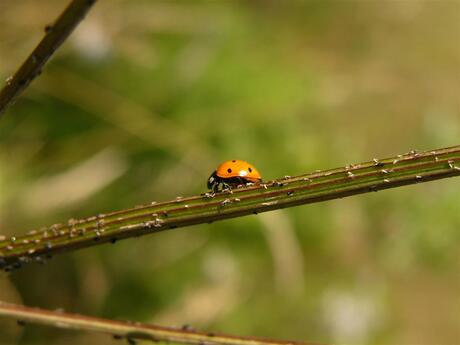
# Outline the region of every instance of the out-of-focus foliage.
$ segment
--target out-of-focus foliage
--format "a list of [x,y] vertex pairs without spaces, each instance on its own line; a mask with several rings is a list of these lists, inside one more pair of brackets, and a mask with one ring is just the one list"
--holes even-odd
[[[150,202],[204,192],[206,178],[220,161],[236,157],[254,163],[267,179],[333,167],[417,149],[426,149],[457,145],[460,137],[460,3],[453,1],[151,1],[101,0],[29,89],[0,121],[0,234],[11,235],[75,217],[82,217]],[[0,274],[0,300],[53,309],[170,325],[191,324],[198,328],[247,335],[354,344],[452,344],[460,342],[460,190],[457,178],[169,232],[62,255],[43,266],[31,265],[9,275]],[[5,80],[20,64],[42,36],[44,27],[60,13],[64,2],[56,0],[0,1],[0,77]],[[111,344],[117,341],[98,335],[34,327],[23,328],[0,320],[0,344]]]

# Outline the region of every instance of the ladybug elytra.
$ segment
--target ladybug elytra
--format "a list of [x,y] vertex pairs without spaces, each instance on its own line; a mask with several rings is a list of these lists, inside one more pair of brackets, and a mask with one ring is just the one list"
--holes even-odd
[[208,179],[207,186],[210,189],[214,192],[216,192],[221,184],[224,187],[229,188],[233,187],[250,182],[256,183],[262,180],[261,176],[257,169],[251,164],[245,161],[241,160],[228,160],[219,165],[215,171],[211,175]]

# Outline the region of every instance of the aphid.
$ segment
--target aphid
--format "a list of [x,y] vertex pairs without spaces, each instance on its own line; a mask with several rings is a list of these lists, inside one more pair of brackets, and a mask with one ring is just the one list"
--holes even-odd
[[184,324],[183,326],[182,324],[181,330],[186,331],[193,331],[195,330],[192,326],[188,324]]
[[225,206],[231,203],[231,200],[230,199],[227,199],[223,200],[220,204],[222,205],[220,206]]
[[[214,192],[224,189],[230,189],[239,185],[250,183],[260,183],[262,180],[261,176],[257,169],[250,163],[240,160],[229,160],[219,165],[216,170],[212,173],[207,182],[207,187]],[[222,188],[218,189],[220,185]]]

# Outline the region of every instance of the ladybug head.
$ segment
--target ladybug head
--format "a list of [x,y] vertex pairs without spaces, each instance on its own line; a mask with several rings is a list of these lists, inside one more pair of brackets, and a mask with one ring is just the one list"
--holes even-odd
[[218,180],[216,173],[216,171],[214,171],[210,176],[207,181],[207,188],[213,190],[216,185],[217,184],[219,183]]

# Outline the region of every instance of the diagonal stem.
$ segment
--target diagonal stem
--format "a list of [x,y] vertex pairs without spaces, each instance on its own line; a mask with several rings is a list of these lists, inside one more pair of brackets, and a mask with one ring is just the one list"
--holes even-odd
[[460,145],[453,147],[417,153],[414,151],[398,156],[380,160],[375,159],[369,162],[348,165],[344,167],[293,177],[286,176],[280,179],[213,194],[208,193],[186,198],[179,197],[171,201],[150,204],[130,209],[103,214],[84,219],[70,219],[66,224],[58,224],[31,231],[24,235],[7,238],[0,235],[0,267],[8,271],[30,261],[42,262],[47,258],[58,253],[118,240],[196,224],[200,224],[289,207],[339,198],[417,183],[456,176],[460,176]]
[[186,344],[207,345],[307,345],[312,343],[266,339],[251,337],[242,337],[211,333],[198,332],[187,327],[180,329],[169,327],[165,327],[135,322],[105,319],[61,312],[28,307],[6,303],[0,301],[0,316],[17,319],[21,323],[27,323],[40,324],[60,328],[91,331],[99,332],[109,334],[118,339],[125,338],[131,341],[138,340],[145,340],[153,342],[163,341]]
[[21,92],[25,90],[32,80],[41,73],[42,68],[53,54],[67,38],[78,24],[84,17],[96,0],[73,0],[64,11],[57,19],[54,24],[45,28],[46,33],[41,41],[17,71],[13,76],[7,79],[6,84],[0,92],[0,117],[10,104],[18,97]]

